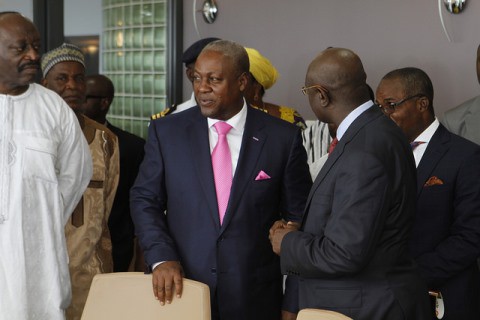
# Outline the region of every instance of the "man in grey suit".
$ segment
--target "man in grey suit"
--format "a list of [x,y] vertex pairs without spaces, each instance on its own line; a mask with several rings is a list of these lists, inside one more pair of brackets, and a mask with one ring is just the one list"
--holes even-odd
[[[443,123],[447,129],[452,132],[480,145],[480,95],[479,95],[446,112],[444,115]],[[480,44],[477,49],[476,69],[478,81],[480,84]]]
[[331,48],[320,53],[309,66],[303,91],[308,96],[311,107],[319,120],[338,126],[336,133],[337,143],[316,179],[308,197],[304,216],[300,232],[288,227],[272,229],[270,235],[274,252],[280,255],[282,273],[298,276],[298,295],[299,309],[310,308],[321,308],[340,312],[356,320],[407,319],[428,319],[429,305],[426,287],[408,253],[408,242],[415,211],[415,166],[410,147],[401,130],[374,105],[369,96],[366,81],[366,75],[359,57],[349,49]]

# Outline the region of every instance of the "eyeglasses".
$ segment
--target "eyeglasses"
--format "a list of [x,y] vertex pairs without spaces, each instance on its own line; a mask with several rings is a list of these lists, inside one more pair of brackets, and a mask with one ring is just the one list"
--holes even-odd
[[313,89],[315,89],[319,91],[320,92],[324,91],[322,92],[328,93],[328,91],[324,86],[319,84],[315,84],[307,87],[302,87],[301,90],[304,95],[308,95],[308,90]]
[[102,99],[106,98],[106,96],[94,95],[86,95],[86,99],[85,97],[86,100],[91,99]]
[[386,102],[386,104],[385,105],[379,104],[378,105],[384,113],[389,114],[393,113],[394,112],[396,107],[397,107],[409,100],[421,97],[426,95],[422,94],[416,94],[411,96],[410,96],[403,99],[397,102]]

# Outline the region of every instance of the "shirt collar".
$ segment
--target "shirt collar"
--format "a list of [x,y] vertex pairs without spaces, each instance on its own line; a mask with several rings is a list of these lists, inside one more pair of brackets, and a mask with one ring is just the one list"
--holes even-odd
[[[245,125],[247,113],[247,106],[245,100],[244,101],[243,106],[241,110],[235,115],[231,118],[226,121],[225,122],[229,124],[234,129],[239,131],[243,131]],[[221,120],[209,118],[207,118],[209,128],[213,126],[213,125]]]
[[340,124],[337,129],[336,136],[339,141],[343,136],[347,130],[349,126],[353,123],[354,120],[360,116],[363,112],[367,110],[374,105],[373,101],[369,100],[368,101],[359,106],[349,113],[343,120]]
[[413,141],[420,141],[425,143],[429,143],[429,142],[437,129],[438,128],[440,123],[439,122],[437,118],[435,116],[435,120]]

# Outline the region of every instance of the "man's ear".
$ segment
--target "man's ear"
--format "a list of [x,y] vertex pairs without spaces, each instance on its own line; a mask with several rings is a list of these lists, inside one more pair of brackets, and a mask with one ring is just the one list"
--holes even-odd
[[248,82],[248,77],[246,72],[243,72],[238,78],[239,84],[239,88],[241,92],[244,92],[246,88],[246,86]]
[[46,78],[41,78],[40,83],[42,86],[47,87],[48,82]]
[[329,91],[323,90],[319,88],[318,90],[318,94],[317,95],[319,100],[320,106],[325,107],[329,105],[331,101],[328,92]]
[[417,103],[417,107],[419,111],[424,112],[429,110],[430,102],[428,98],[424,96],[422,96],[418,98]]
[[110,106],[112,102],[111,100],[110,102],[110,98],[103,98],[101,101],[101,111],[105,113],[106,114],[107,114]]

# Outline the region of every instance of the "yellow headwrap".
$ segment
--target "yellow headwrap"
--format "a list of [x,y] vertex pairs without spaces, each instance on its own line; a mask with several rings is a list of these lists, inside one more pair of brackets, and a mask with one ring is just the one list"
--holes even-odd
[[250,65],[250,71],[254,77],[256,81],[262,85],[265,90],[269,89],[276,81],[278,77],[278,72],[268,59],[263,56],[255,49],[245,47],[246,50],[249,57]]

